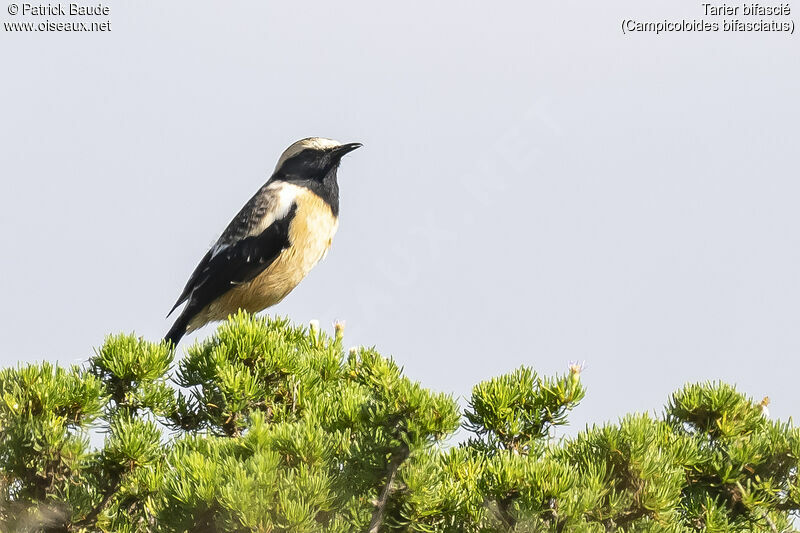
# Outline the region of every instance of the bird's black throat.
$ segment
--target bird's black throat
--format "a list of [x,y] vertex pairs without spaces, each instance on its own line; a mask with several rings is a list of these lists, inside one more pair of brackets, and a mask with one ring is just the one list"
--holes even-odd
[[336,164],[320,179],[316,178],[304,178],[297,176],[286,176],[279,179],[295,185],[304,187],[310,190],[322,199],[326,203],[330,206],[333,215],[338,218],[339,210],[339,188],[337,178],[338,164]]
[[321,155],[305,150],[299,154],[286,160],[270,179],[269,182],[282,181],[309,189],[329,205],[334,216],[338,217],[339,209],[339,190],[337,176],[340,161],[338,157],[332,157],[328,154]]

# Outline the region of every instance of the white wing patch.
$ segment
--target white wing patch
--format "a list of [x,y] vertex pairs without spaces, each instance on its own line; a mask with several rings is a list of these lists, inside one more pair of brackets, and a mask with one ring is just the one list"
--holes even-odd
[[[285,182],[278,182],[268,186],[264,193],[269,195],[273,198],[269,205],[269,210],[253,227],[246,237],[259,235],[277,220],[286,217],[294,204],[297,197],[303,190],[302,188]],[[213,258],[236,243],[229,241],[227,236],[224,234],[211,249],[211,258]]]
[[273,190],[277,200],[276,204],[272,210],[264,216],[249,234],[249,236],[260,234],[275,221],[286,217],[292,206],[295,202],[296,196],[303,190],[299,187],[285,182],[279,182],[269,187],[269,190]]

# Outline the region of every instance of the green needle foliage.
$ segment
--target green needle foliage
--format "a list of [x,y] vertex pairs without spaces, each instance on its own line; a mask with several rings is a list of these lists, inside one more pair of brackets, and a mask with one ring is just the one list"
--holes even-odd
[[[47,363],[0,370],[0,531],[5,532],[491,532],[795,532],[792,518],[800,509],[798,474],[800,434],[790,423],[767,419],[764,407],[723,383],[690,384],[670,397],[663,416],[627,415],[617,423],[586,429],[574,438],[555,438],[556,430],[585,396],[578,365],[561,376],[541,376],[526,366],[476,385],[463,414],[451,396],[432,392],[403,376],[402,369],[373,349],[342,350],[342,328],[332,336],[279,319],[263,319],[240,313],[221,326],[215,335],[190,347],[178,362],[169,346],[128,335],[110,336],[84,367],[61,368]],[[469,434],[459,445],[454,436],[460,426]]]

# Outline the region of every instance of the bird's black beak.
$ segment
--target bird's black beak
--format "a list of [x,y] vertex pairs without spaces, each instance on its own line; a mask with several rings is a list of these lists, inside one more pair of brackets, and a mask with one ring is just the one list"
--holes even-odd
[[343,157],[346,154],[356,149],[361,147],[363,145],[360,143],[347,143],[332,149],[331,153],[332,153],[334,157],[339,158]]

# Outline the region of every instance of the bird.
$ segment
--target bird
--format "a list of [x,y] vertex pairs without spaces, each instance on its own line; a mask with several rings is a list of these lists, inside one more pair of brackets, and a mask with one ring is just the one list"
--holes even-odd
[[192,273],[168,317],[182,304],[187,303],[165,337],[165,341],[176,347],[184,335],[214,321],[223,320],[240,310],[255,313],[279,303],[301,282],[315,265],[326,256],[338,227],[339,203],[338,169],[343,156],[362,146],[358,142],[344,143],[321,137],[310,137],[294,142],[281,155],[272,175],[235,216]]

